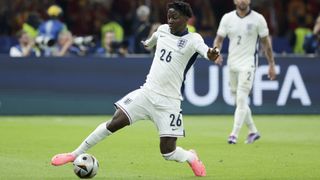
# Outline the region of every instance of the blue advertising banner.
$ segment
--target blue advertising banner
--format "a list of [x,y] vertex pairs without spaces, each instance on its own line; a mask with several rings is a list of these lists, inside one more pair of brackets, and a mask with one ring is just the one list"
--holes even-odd
[[[143,84],[152,62],[152,57],[136,58],[99,58],[95,57],[59,58],[10,58],[6,56],[1,56],[0,63],[0,115],[45,114],[112,114],[114,110],[113,103],[129,92],[138,88]],[[320,114],[320,84],[318,78],[320,74],[320,58],[308,57],[276,57],[277,80],[271,81],[267,79],[268,67],[265,59],[260,58],[260,64],[256,71],[253,88],[249,100],[252,111],[256,114]],[[184,114],[231,114],[234,110],[234,101],[231,95],[228,84],[228,71],[226,66],[219,67],[203,59],[199,58],[195,64],[190,70],[186,79],[182,107]]]

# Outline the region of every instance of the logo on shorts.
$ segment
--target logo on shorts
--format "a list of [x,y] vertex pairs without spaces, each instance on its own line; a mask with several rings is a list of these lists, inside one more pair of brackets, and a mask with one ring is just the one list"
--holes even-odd
[[132,99],[128,98],[124,101],[124,105],[125,103],[126,105],[132,102]]
[[180,128],[172,128],[172,131],[178,130]]
[[178,40],[177,44],[178,48],[182,49],[183,48],[186,46],[187,42],[187,40],[182,38]]

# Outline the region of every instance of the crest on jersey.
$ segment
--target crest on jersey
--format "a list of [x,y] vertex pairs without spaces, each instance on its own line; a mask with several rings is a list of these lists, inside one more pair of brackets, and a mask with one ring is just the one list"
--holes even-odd
[[179,49],[181,49],[185,47],[187,43],[187,40],[182,38],[178,40],[177,45]]
[[247,34],[250,35],[252,34],[253,28],[254,27],[253,24],[249,23],[251,24],[247,24]]

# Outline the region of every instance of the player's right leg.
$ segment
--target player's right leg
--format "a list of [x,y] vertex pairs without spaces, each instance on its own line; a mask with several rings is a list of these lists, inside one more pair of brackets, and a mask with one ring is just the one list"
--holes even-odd
[[206,170],[204,165],[200,159],[199,158],[197,154],[194,150],[190,150],[188,151],[180,147],[176,147],[176,142],[177,138],[175,137],[160,137],[160,150],[165,160],[180,162],[188,162],[188,163],[192,170],[196,177],[197,176],[206,176]]
[[70,162],[73,162],[77,156],[81,154],[86,152],[89,149],[94,146],[108,136],[120,129],[130,124],[130,122],[128,118],[124,112],[120,109],[117,109],[111,121],[109,121],[102,123],[84,140],[77,149],[70,153],[57,154],[52,158],[51,163],[52,165],[57,166],[63,165]]
[[239,72],[233,71],[230,68],[229,70],[229,82],[231,93],[234,99],[235,99],[235,103],[236,109],[234,113],[234,118],[232,131],[229,136],[227,142],[230,144],[236,144],[237,142],[237,138],[240,131],[242,125],[241,121],[242,120],[238,118],[239,111],[237,111],[237,91],[239,76]]
[[247,138],[245,142],[247,144],[251,144],[257,140],[260,139],[261,136],[260,135],[258,132],[258,131],[253,120],[251,111],[249,106],[247,106],[247,114],[245,120],[245,122],[249,130],[249,132]]
[[101,124],[83,141],[77,149],[70,153],[59,154],[53,157],[51,161],[52,165],[58,166],[63,165],[69,162],[71,162],[79,155],[86,152],[89,149],[108,136],[120,129],[137,121],[137,120],[144,119],[145,109],[144,107],[149,107],[149,105],[145,103],[148,102],[144,96],[144,92],[140,89],[138,89],[128,94],[124,97],[115,103],[117,109],[111,121],[108,121]]

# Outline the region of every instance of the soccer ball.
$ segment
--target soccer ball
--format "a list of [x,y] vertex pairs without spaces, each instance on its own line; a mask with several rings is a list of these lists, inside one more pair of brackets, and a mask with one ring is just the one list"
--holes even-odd
[[96,158],[93,156],[89,154],[81,154],[75,159],[73,163],[74,173],[80,178],[86,179],[94,177],[97,173],[99,166],[99,164]]

